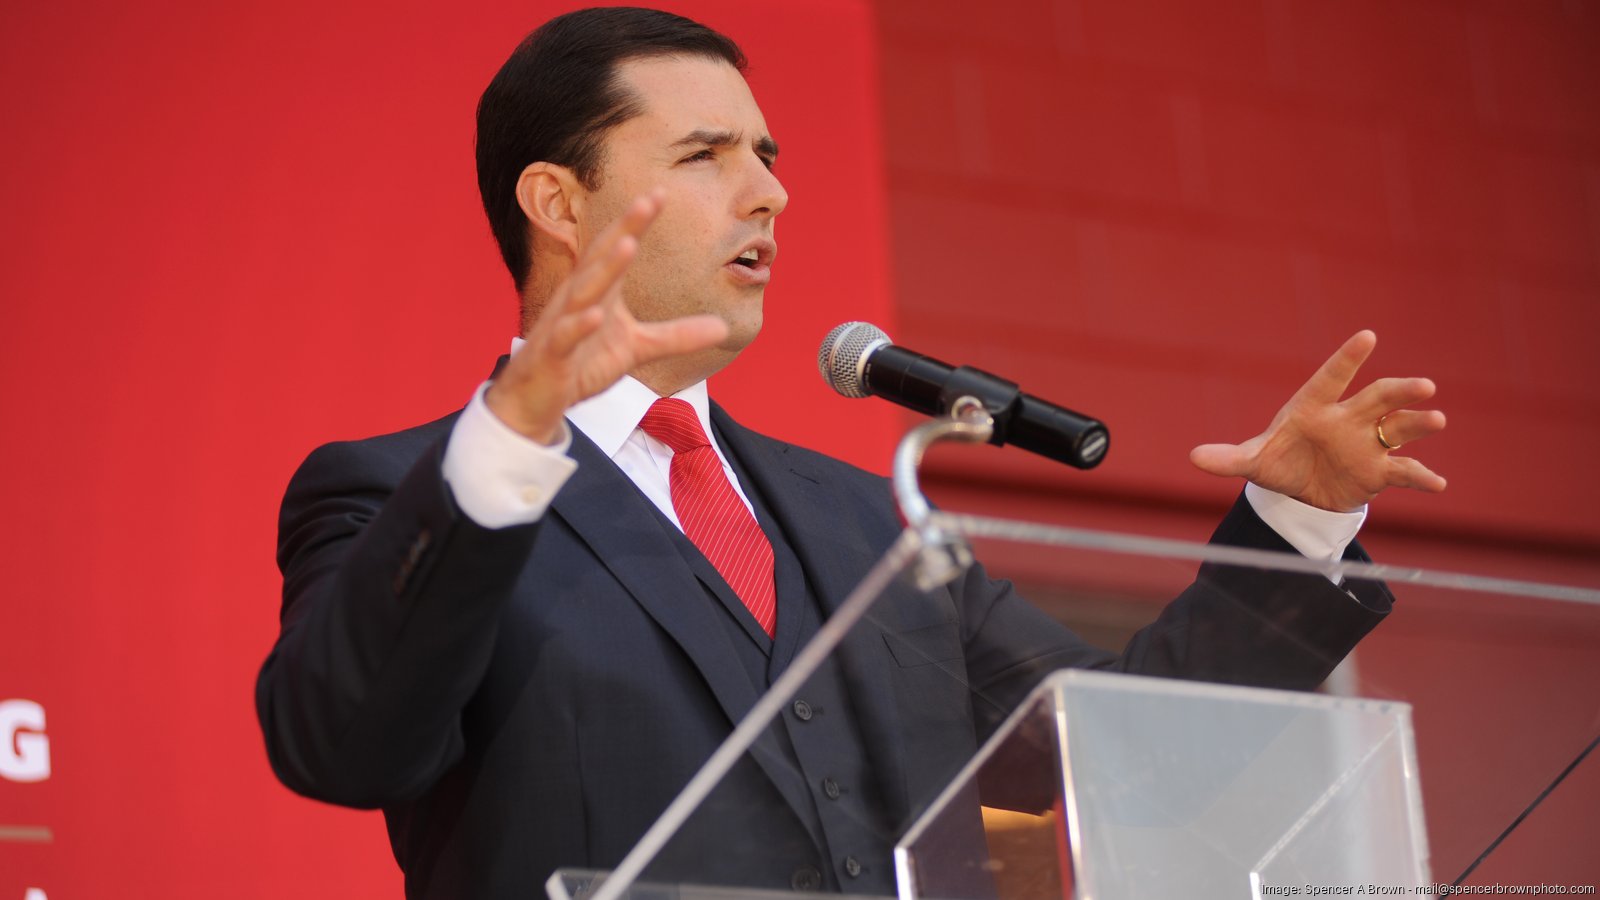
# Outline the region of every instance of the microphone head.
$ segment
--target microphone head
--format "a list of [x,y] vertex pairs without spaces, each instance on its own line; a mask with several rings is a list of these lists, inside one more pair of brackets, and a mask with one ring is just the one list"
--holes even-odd
[[858,321],[840,324],[830,331],[821,344],[818,355],[818,368],[825,382],[843,396],[854,398],[869,397],[864,378],[866,362],[874,350],[893,343],[884,332],[872,324]]

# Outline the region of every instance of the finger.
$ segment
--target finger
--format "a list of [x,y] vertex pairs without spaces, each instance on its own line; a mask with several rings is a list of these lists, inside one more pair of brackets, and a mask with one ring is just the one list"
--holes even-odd
[[581,253],[569,278],[555,293],[546,309],[546,313],[558,315],[570,305],[584,306],[596,302],[619,277],[636,250],[638,241],[659,213],[663,203],[664,193],[659,187],[634,200],[621,216],[605,228],[594,242]]
[[1345,406],[1360,415],[1369,415],[1375,418],[1421,402],[1433,397],[1436,392],[1436,387],[1433,381],[1427,378],[1381,378],[1368,385],[1344,402]]
[[1207,473],[1223,477],[1249,477],[1253,463],[1251,456],[1242,446],[1230,444],[1203,444],[1192,449],[1190,455],[1190,460],[1196,467]]
[[613,244],[610,252],[606,257],[594,259],[576,269],[564,287],[562,303],[554,309],[547,309],[545,313],[561,316],[580,311],[598,303],[618,286],[621,278],[636,254],[638,244],[635,238],[625,235]]
[[660,212],[664,197],[664,191],[658,187],[634,199],[625,212],[604,229],[592,244],[581,253],[577,264],[580,268],[591,258],[599,259],[609,254],[613,246],[624,238],[630,237],[636,240],[642,236]]
[[640,323],[634,343],[635,363],[642,364],[666,357],[705,350],[717,345],[727,338],[728,327],[725,321],[715,315],[705,314],[658,322]]
[[1370,355],[1376,344],[1376,334],[1370,330],[1363,330],[1350,337],[1311,377],[1302,387],[1298,393],[1303,396],[1326,403],[1337,403],[1361,366]]
[[1384,433],[1383,437],[1392,445],[1402,445],[1428,436],[1443,430],[1446,426],[1446,418],[1443,412],[1435,410],[1422,411],[1398,410],[1381,417],[1381,426]]
[[1387,477],[1387,483],[1394,486],[1410,488],[1435,493],[1445,491],[1447,484],[1446,479],[1433,472],[1416,459],[1408,457],[1398,457],[1390,455],[1389,459],[1390,467]]
[[577,345],[600,327],[604,320],[604,309],[596,305],[576,312],[570,311],[553,322],[549,338],[545,345],[547,360],[560,360],[570,355]]

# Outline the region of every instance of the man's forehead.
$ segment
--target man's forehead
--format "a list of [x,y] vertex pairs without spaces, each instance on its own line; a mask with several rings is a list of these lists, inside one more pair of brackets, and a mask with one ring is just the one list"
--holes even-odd
[[744,141],[756,142],[770,139],[763,116],[741,73],[725,61],[701,57],[666,56],[629,60],[619,65],[618,74],[635,95],[641,107],[640,114],[623,125],[666,146],[680,142],[691,134],[725,133],[738,136]]

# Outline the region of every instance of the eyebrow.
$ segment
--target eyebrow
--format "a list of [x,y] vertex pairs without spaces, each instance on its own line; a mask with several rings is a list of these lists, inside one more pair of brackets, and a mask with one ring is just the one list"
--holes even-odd
[[[715,147],[731,147],[739,145],[742,141],[742,134],[731,130],[702,128],[693,131],[669,146],[674,150],[683,147],[705,145]],[[769,136],[763,135],[751,142],[755,151],[769,162],[775,161],[779,152],[778,144]]]

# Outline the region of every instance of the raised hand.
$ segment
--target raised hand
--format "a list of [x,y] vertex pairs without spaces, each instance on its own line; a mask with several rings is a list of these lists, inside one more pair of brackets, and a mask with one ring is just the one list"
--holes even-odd
[[1198,468],[1218,476],[1243,477],[1257,485],[1317,507],[1342,512],[1358,509],[1387,487],[1398,486],[1433,492],[1444,491],[1447,481],[1413,458],[1392,454],[1402,445],[1440,431],[1446,426],[1445,414],[1436,410],[1419,411],[1406,408],[1434,396],[1436,386],[1427,378],[1381,378],[1344,400],[1340,399],[1375,346],[1376,334],[1365,329],[1350,338],[1284,405],[1264,432],[1240,444],[1205,444],[1192,449],[1190,459]]
[[631,315],[622,298],[622,278],[638,247],[638,241],[660,211],[663,197],[659,190],[639,198],[585,250],[568,278],[552,295],[519,349],[485,393],[485,402],[502,423],[533,439],[549,445],[557,440],[567,408],[605,390],[626,373],[643,364],[669,356],[705,350],[726,339],[727,324],[714,315],[698,315],[660,322],[640,322]]

